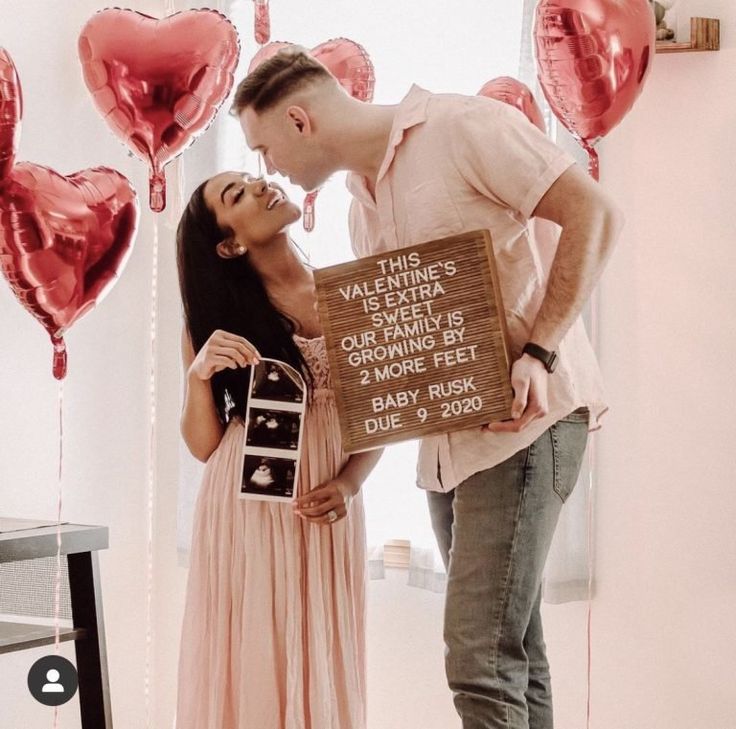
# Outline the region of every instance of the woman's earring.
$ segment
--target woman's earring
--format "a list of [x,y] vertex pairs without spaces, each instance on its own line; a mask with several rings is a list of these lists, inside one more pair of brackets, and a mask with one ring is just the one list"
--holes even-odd
[[216,247],[217,254],[222,258],[229,259],[239,257],[247,253],[247,249],[243,244],[236,242],[232,237],[218,243]]

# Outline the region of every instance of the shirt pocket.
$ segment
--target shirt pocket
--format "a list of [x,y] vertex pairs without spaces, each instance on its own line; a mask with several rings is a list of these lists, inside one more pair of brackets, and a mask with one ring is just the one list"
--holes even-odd
[[433,178],[421,182],[403,195],[405,208],[404,245],[410,245],[430,241],[464,232],[462,219],[448,188],[444,180],[440,178]]

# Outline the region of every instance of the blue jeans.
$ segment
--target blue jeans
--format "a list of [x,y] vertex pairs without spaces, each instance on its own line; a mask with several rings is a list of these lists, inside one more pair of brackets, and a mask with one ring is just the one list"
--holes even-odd
[[464,729],[553,729],[553,716],[550,675],[544,642],[540,611],[542,573],[562,505],[570,495],[577,480],[587,442],[588,410],[580,409],[552,425],[535,442],[495,467],[476,473],[449,493],[427,492],[433,527],[448,573],[444,626],[447,678]]

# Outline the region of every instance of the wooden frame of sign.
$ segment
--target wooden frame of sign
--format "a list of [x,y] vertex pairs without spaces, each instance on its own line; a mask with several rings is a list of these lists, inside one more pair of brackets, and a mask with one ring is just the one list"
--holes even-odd
[[490,233],[486,230],[477,230],[314,271],[319,313],[325,337],[345,452],[352,453],[424,436],[459,430],[509,418],[513,395],[511,385],[506,323]]

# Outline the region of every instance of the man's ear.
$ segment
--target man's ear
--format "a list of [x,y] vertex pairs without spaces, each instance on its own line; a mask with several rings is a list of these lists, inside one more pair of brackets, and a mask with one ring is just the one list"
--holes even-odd
[[309,135],[311,132],[311,121],[309,116],[303,107],[296,105],[292,105],[287,108],[287,117],[291,125],[297,130],[300,135]]
[[239,257],[243,255],[247,252],[247,248],[241,244],[233,237],[229,237],[217,244],[216,249],[217,253],[221,258],[230,259]]

